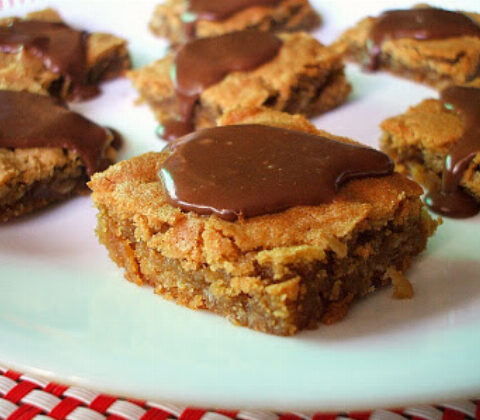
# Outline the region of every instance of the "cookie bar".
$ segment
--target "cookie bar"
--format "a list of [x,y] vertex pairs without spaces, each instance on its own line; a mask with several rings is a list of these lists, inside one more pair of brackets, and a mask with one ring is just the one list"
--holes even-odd
[[105,169],[113,160],[116,154],[113,141],[114,137],[110,131],[98,126],[80,115],[70,111],[62,104],[52,97],[24,92],[0,90],[0,124],[2,128],[0,134],[0,222],[4,222],[79,193],[87,193],[86,183],[93,172]]
[[[480,208],[480,141],[478,134],[480,123],[480,89],[460,87],[451,87],[442,93],[441,99],[428,99],[415,106],[409,108],[405,113],[385,120],[381,125],[382,130],[381,147],[394,161],[398,170],[411,176],[426,187],[431,192],[438,192],[445,188],[449,173],[455,170],[454,183],[450,187],[450,193],[461,192],[469,194],[475,201],[471,215],[476,214]],[[453,209],[449,212],[441,212],[444,216],[467,217]],[[472,117],[468,118],[467,110],[460,108],[461,103],[455,97],[462,98]],[[460,204],[461,196],[453,197],[453,203]],[[459,169],[457,162],[463,161],[463,168]],[[451,169],[446,168],[449,160]],[[471,146],[466,146],[470,140]],[[463,152],[459,156],[458,151]]]
[[[202,19],[195,22],[195,37],[199,38],[219,35],[249,28],[253,28],[268,31],[283,31],[310,30],[317,26],[321,20],[318,15],[307,0],[280,0],[271,5],[261,4],[248,6],[221,20],[211,20]],[[188,31],[181,17],[188,11],[189,5],[188,0],[168,0],[156,6],[149,27],[156,36],[168,38],[172,44],[179,44],[189,40]]]
[[[231,72],[220,81],[201,92],[192,111],[192,124],[194,129],[214,126],[217,119],[230,109],[235,107],[262,106],[291,113],[297,113],[312,116],[325,112],[345,102],[351,90],[351,86],[346,79],[341,56],[322,44],[306,33],[294,33],[277,35],[283,44],[275,57],[254,70]],[[179,104],[170,71],[176,58],[172,54],[141,69],[131,71],[127,74],[142,98],[146,101],[155,114],[157,120],[162,124],[176,116]]]
[[480,87],[480,14],[465,12],[455,12],[423,6],[411,9],[388,11],[377,17],[367,17],[343,34],[335,44],[335,48],[344,53],[352,60],[362,64],[368,70],[385,70],[441,89],[451,84]]
[[[46,9],[28,14],[24,19],[14,17],[0,20],[0,89],[17,90],[24,90],[35,93],[48,94],[69,100],[88,98],[98,93],[97,83],[120,76],[131,66],[125,40],[110,34],[97,32],[88,34],[81,31],[76,31],[64,24],[58,13],[52,9]],[[45,38],[50,38],[48,43],[36,42]]]
[[[99,210],[97,233],[113,260],[124,269],[127,279],[140,285],[145,284],[153,286],[158,294],[193,309],[207,309],[224,316],[235,324],[278,335],[292,335],[304,328],[315,328],[319,322],[330,324],[343,318],[353,300],[393,281],[398,285],[412,258],[424,249],[428,237],[433,234],[436,224],[424,210],[420,197],[422,189],[399,173],[377,177],[367,177],[346,182],[330,202],[311,206],[299,205],[277,212],[229,221],[222,217],[185,210],[171,204],[158,174],[171,154],[166,152],[148,153],[114,165],[104,172],[94,175],[89,184],[93,191],[92,198]],[[232,111],[222,117],[221,124],[236,124],[206,130],[246,126],[294,130],[301,135],[319,135],[342,142],[355,143],[318,130],[303,117],[257,108]]]

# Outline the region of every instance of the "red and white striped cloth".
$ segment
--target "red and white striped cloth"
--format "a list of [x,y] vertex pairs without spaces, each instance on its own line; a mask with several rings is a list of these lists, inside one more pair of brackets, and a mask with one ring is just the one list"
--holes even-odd
[[362,412],[328,413],[303,414],[299,413],[277,413],[254,410],[231,411],[218,409],[207,409],[181,406],[163,403],[120,398],[73,386],[68,386],[46,381],[0,367],[0,420],[54,420],[168,420],[172,419],[189,420],[331,420],[401,420],[405,419],[418,420],[480,420],[480,400],[465,400],[430,406],[417,406],[405,409],[377,410]]
[[[49,382],[4,368],[0,365],[0,420],[161,420],[329,420],[480,420],[480,398],[476,400],[465,400],[429,406],[416,406],[404,409],[378,410],[359,412],[325,413],[306,414],[300,413],[278,413],[255,410],[241,410],[233,411],[217,409],[208,409],[121,398],[96,392],[78,387]],[[23,4],[28,0],[0,0],[0,10]]]

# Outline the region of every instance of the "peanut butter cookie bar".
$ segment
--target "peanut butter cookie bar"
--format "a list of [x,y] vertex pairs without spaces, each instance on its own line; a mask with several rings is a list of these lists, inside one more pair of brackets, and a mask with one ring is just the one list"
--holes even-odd
[[[345,102],[351,90],[351,86],[346,79],[341,56],[305,33],[282,34],[278,35],[254,30],[248,30],[220,36],[191,41],[183,46],[181,50],[140,69],[131,71],[127,74],[142,98],[150,105],[158,121],[163,125],[173,120],[183,122],[181,135],[200,128],[214,126],[218,118],[234,107],[264,106],[272,109],[312,116],[325,112]],[[169,134],[161,131],[163,138],[169,138]]]
[[319,24],[320,18],[307,0],[241,0],[229,1],[203,0],[167,0],[156,7],[150,22],[150,29],[157,36],[168,38],[172,44],[179,44],[193,38],[199,38],[215,36],[246,29],[254,29],[280,32],[312,29]]
[[460,218],[472,216],[480,212],[480,89],[465,87],[450,87],[441,92],[441,99],[428,99],[410,108],[403,114],[385,120],[382,124],[383,135],[381,141],[382,148],[393,158],[399,171],[412,175],[414,179],[426,186],[429,191],[426,201],[431,209],[445,216]]
[[19,91],[0,90],[0,223],[46,206],[51,203],[59,201],[78,193],[87,192],[86,182],[94,172],[105,169],[112,162],[115,155],[115,138],[111,131],[97,125],[78,114],[71,111],[57,99],[49,96]]
[[99,210],[97,234],[115,262],[124,269],[128,281],[153,286],[158,294],[193,309],[208,309],[225,317],[235,324],[278,335],[292,335],[302,329],[315,327],[320,321],[328,324],[343,319],[352,301],[392,281],[398,285],[413,257],[422,251],[436,227],[420,200],[422,188],[399,173],[393,173],[393,164],[384,154],[350,141],[318,130],[303,117],[258,108],[232,110],[221,118],[221,126],[196,132],[171,143],[165,152],[146,154],[117,164],[93,176],[89,184],[93,191],[92,199]]
[[425,6],[420,6],[412,9],[387,11],[377,17],[368,17],[362,20],[355,26],[345,32],[335,44],[335,48],[347,54],[348,58],[363,64],[365,69],[372,71],[381,69],[428,84],[440,89],[452,84],[480,87],[480,14],[460,11],[456,12]]
[[58,13],[52,9],[46,9],[28,14],[24,19],[14,17],[1,20],[0,25],[0,89],[15,90],[23,90],[35,93],[49,94],[67,100],[87,99],[99,93],[98,85],[100,82],[120,76],[131,65],[125,40],[106,33],[89,33],[71,28],[64,23]]

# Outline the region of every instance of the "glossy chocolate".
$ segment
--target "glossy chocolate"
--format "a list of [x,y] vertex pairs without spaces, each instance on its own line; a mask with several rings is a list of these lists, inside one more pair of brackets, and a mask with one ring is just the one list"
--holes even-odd
[[403,38],[410,38],[418,40],[443,39],[452,37],[467,36],[480,37],[480,26],[468,16],[461,13],[434,8],[416,8],[405,10],[393,10],[384,12],[375,22],[370,32],[368,41],[369,57],[369,61],[365,65],[366,69],[373,70],[377,69],[380,64],[379,59],[383,42]]
[[160,176],[165,189],[168,202],[184,210],[206,215],[213,214],[230,221],[283,211],[293,206],[314,205],[331,202],[341,185],[350,180],[363,177],[392,175],[394,165],[388,156],[376,150],[303,132],[260,125],[235,125],[205,129],[188,135],[170,144],[171,153],[162,166]]
[[219,82],[229,73],[233,71],[247,71],[252,70],[271,60],[277,55],[282,43],[276,36],[270,33],[254,30],[247,30],[227,34],[216,37],[200,39],[188,42],[177,52],[172,73],[173,75],[178,105],[178,117],[166,123],[159,135],[168,140],[172,140],[193,131],[193,109],[198,98],[206,88]]
[[75,151],[82,159],[89,175],[106,168],[110,162],[105,156],[105,151],[112,138],[110,131],[92,122],[80,115],[71,111],[57,99],[47,96],[23,92],[0,90],[0,148],[18,148],[57,147]]
[[284,0],[190,0],[187,11],[188,12],[181,17],[184,23],[187,39],[194,39],[196,32],[196,25],[199,20],[218,21],[222,21],[239,12],[245,9],[256,6],[263,6],[272,7]]
[[452,86],[442,91],[441,98],[447,108],[452,109],[458,113],[464,122],[464,131],[460,139],[451,147],[445,160],[445,168],[443,172],[441,189],[437,191],[430,191],[427,196],[426,203],[434,212],[450,217],[461,218],[473,216],[480,211],[480,203],[476,202],[474,198],[462,191],[459,186],[462,176],[476,154],[480,152],[480,89],[473,88]]
[[74,98],[85,99],[98,93],[98,88],[88,84],[87,76],[86,49],[85,41],[87,36],[85,32],[75,30],[62,23],[30,20],[15,21],[8,26],[0,27],[0,51],[16,53],[19,49],[24,48],[30,53],[42,59],[45,67],[51,71],[68,79],[72,85]]

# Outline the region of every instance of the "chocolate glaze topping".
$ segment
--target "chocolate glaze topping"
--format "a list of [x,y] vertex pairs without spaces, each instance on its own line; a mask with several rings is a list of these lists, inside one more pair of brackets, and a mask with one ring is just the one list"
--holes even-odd
[[112,137],[110,131],[101,127],[78,114],[71,111],[57,99],[47,96],[23,92],[0,90],[0,148],[20,148],[57,147],[72,150],[79,154],[85,164],[87,171],[89,175],[106,168],[110,162],[105,156],[104,152]]
[[192,117],[194,106],[199,96],[206,88],[219,82],[229,73],[233,71],[245,71],[252,70],[273,59],[283,43],[273,34],[255,30],[245,30],[215,37],[195,40],[188,42],[178,50],[172,71],[178,103],[178,117],[166,123],[159,135],[167,140],[171,140],[193,131]]
[[171,153],[162,165],[160,176],[165,189],[168,202],[184,210],[205,214],[214,214],[225,220],[233,221],[239,218],[248,218],[282,211],[293,206],[314,205],[331,202],[341,185],[350,180],[363,177],[392,175],[394,165],[388,156],[376,150],[303,132],[260,125],[238,125],[211,128],[198,131],[171,143],[169,147]]
[[369,61],[364,65],[368,70],[376,70],[379,66],[379,59],[382,43],[387,40],[403,38],[412,38],[418,40],[441,39],[463,36],[469,36],[480,37],[480,26],[468,16],[461,13],[434,8],[417,8],[406,10],[393,10],[384,12],[376,21],[370,32],[368,44],[369,54]]
[[32,54],[42,59],[46,68],[55,73],[62,75],[72,83],[74,98],[83,99],[93,96],[98,93],[98,87],[88,84],[87,76],[86,49],[85,43],[87,35],[84,31],[77,31],[62,23],[30,20],[15,21],[8,26],[0,27],[0,51],[7,52],[16,52],[22,47],[26,49]]
[[190,0],[187,12],[182,18],[184,23],[187,39],[191,39],[195,37],[196,27],[197,20],[222,21],[236,13],[247,8],[255,6],[274,6],[284,0]]
[[464,192],[458,187],[462,177],[475,155],[480,152],[480,89],[473,88],[452,86],[442,91],[441,97],[446,107],[454,109],[460,115],[464,122],[464,132],[460,139],[451,147],[445,160],[445,168],[443,172],[441,189],[437,191],[431,191],[427,194],[426,203],[435,212],[445,216],[459,218],[470,217],[480,212],[480,203],[476,202],[474,198]]

